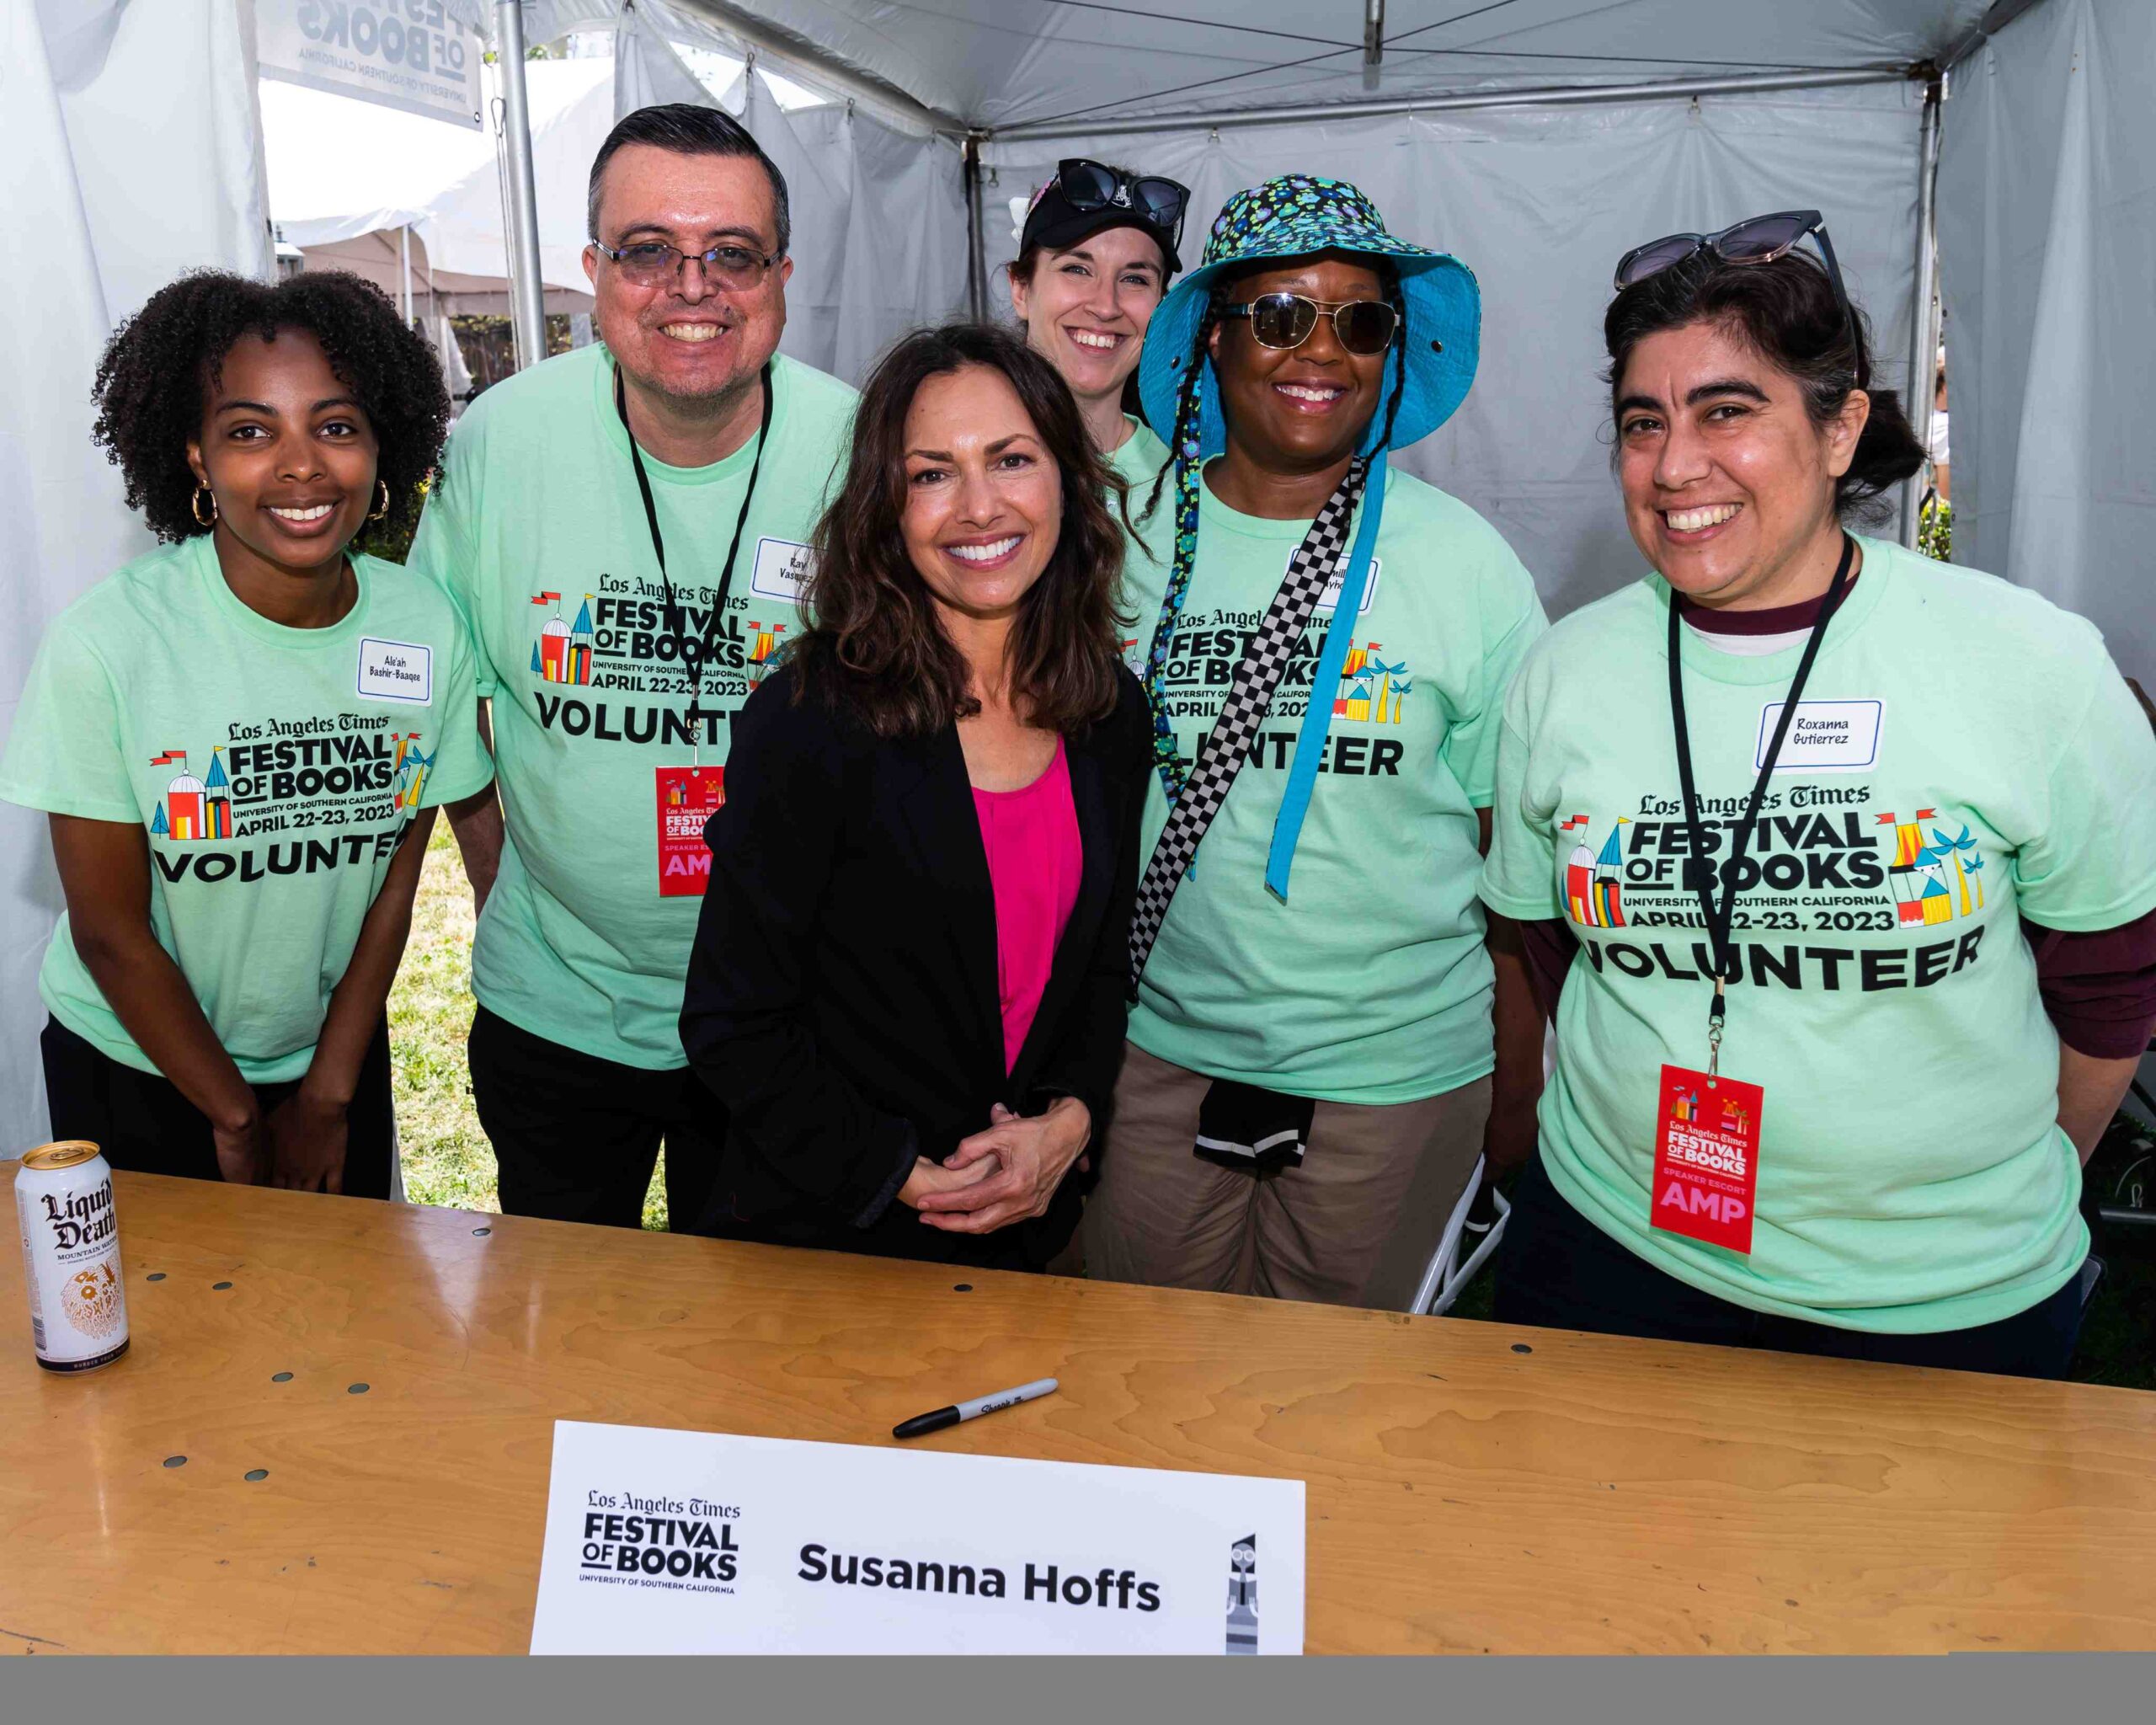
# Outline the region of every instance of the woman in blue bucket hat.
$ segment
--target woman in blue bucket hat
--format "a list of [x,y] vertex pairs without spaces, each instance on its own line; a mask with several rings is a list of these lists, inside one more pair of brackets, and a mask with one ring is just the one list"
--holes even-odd
[[[1344,181],[1294,174],[1235,195],[1214,223],[1200,264],[1154,312],[1139,371],[1146,418],[1171,435],[1172,556],[1167,568],[1134,556],[1125,566],[1126,602],[1139,614],[1129,652],[1153,708],[1156,754],[1131,957],[1135,1003],[1101,1184],[1086,1218],[1087,1272],[1109,1279],[1398,1308],[1406,1305],[1490,1132],[1531,1135],[1540,1043],[1521,966],[1498,992],[1474,887],[1489,814],[1499,711],[1515,665],[1546,626],[1529,577],[1498,534],[1465,505],[1387,464],[1387,453],[1436,430],[1466,396],[1476,367],[1480,295],[1465,264],[1388,233],[1374,206]],[[1506,1046],[1493,1055],[1493,996]]]

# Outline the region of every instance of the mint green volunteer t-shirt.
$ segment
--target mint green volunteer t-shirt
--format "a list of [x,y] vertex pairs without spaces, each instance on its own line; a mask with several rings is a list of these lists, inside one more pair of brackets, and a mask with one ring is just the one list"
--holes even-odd
[[[1129,1033],[1149,1054],[1198,1072],[1325,1100],[1383,1105],[1437,1096],[1491,1071],[1492,973],[1476,894],[1478,809],[1491,800],[1499,710],[1517,664],[1546,627],[1530,578],[1498,533],[1466,505],[1396,468],[1390,473],[1373,567],[1343,676],[1321,691],[1311,681],[1333,610],[1321,601],[1273,698],[1268,717],[1176,895],[1145,972]],[[1181,754],[1193,758],[1217,718],[1232,673],[1310,523],[1259,519],[1229,509],[1201,482],[1199,555],[1168,661],[1164,691]],[[1334,713],[1283,905],[1265,888],[1266,861],[1303,717],[1312,698],[1332,702]],[[1138,614],[1127,660],[1143,678],[1172,547],[1172,491],[1165,491],[1155,517],[1139,524],[1160,554],[1126,559],[1126,598]],[[1144,833],[1146,856],[1166,823],[1166,797],[1151,774]]]
[[[1710,964],[1696,897],[1680,889],[1678,860],[1686,847],[1668,686],[1666,585],[1652,576],[1561,622],[1524,665],[1505,712],[1493,841],[1481,890],[1492,908],[1522,920],[1566,916],[1581,944],[1560,1000],[1556,1071],[1540,1105],[1540,1149],[1552,1183],[1588,1220],[1662,1271],[1738,1306],[1853,1329],[1910,1334],[1980,1326],[2024,1311],[2073,1276],[2087,1252],[2077,1153],[2055,1119],[2059,1053],[2019,916],[2068,932],[2115,927],[2156,907],[2156,741],[2092,625],[2024,590],[1865,538],[1860,576],[1828,630],[1748,850],[1733,932],[1744,976],[1730,988],[1721,1069],[1764,1088],[1752,1252],[1748,1257],[1648,1226],[1662,1065],[1705,1070]],[[1700,795],[1722,857],[1802,645],[1755,658],[1724,653],[1684,631],[1685,702]]]
[[[701,895],[684,873],[709,861],[699,845],[670,848],[672,896],[662,893],[658,769],[691,767],[700,741],[705,795],[721,795],[731,719],[774,654],[797,633],[808,539],[847,451],[855,394],[840,382],[782,357],[774,360],[771,426],[694,733],[689,724],[691,689],[680,665],[605,349],[593,346],[550,360],[483,393],[457,425],[411,558],[443,585],[469,622],[479,651],[479,692],[492,697],[494,746],[507,831],[499,874],[474,937],[473,988],[482,1005],[531,1033],[606,1060],[653,1071],[684,1065],[677,1023]],[[704,630],[757,450],[755,437],[731,457],[703,468],[677,468],[644,457],[673,583],[693,634]]]
[[[1153,552],[1164,559],[1172,549],[1172,532],[1163,537],[1150,531],[1151,522],[1139,522],[1140,515],[1156,476],[1168,462],[1167,446],[1149,427],[1126,414],[1131,432],[1108,457],[1110,465],[1129,488],[1129,512],[1132,522],[1139,524],[1145,544],[1133,550],[1142,558]],[[1153,519],[1165,524],[1172,521],[1172,477],[1162,489],[1161,505]]]
[[[208,535],[146,554],[91,590],[55,619],[39,648],[0,766],[0,798],[52,813],[143,826],[151,855],[149,915],[154,936],[179,965],[218,1040],[250,1083],[280,1082],[305,1075],[328,1007],[400,840],[418,810],[478,792],[492,772],[474,724],[474,658],[462,623],[431,583],[371,557],[352,557],[360,595],[347,616],[325,629],[288,628],[251,611],[227,586]],[[78,956],[63,913],[40,972],[40,993],[56,1020],[114,1060],[146,1072],[157,1070],[125,1030]]]

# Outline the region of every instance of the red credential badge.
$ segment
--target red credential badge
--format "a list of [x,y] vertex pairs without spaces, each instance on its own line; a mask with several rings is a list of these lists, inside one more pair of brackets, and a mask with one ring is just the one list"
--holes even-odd
[[1657,1144],[1652,1180],[1652,1226],[1747,1255],[1751,1250],[1764,1100],[1763,1088],[1723,1074],[1716,1076],[1666,1064],[1661,1068]]
[[660,766],[655,769],[659,893],[661,897],[704,895],[709,876],[711,856],[702,837],[705,824],[724,801],[723,766]]

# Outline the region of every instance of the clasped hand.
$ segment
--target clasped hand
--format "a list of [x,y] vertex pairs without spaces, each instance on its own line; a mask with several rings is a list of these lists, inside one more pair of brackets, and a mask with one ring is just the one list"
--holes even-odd
[[264,1116],[230,1130],[218,1128],[214,1135],[220,1172],[227,1182],[341,1193],[349,1140],[346,1107],[312,1095],[302,1085]]
[[967,1138],[940,1165],[922,1159],[899,1196],[901,1201],[916,1209],[924,1225],[953,1233],[985,1234],[1045,1213],[1061,1181],[1075,1162],[1083,1167],[1091,1131],[1090,1111],[1074,1097],[1063,1097],[1039,1116],[1021,1117],[1000,1103],[992,1107],[990,1127]]

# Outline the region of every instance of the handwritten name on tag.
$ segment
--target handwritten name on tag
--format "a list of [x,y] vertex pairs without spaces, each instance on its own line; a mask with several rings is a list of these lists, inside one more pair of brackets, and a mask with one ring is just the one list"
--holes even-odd
[[751,574],[750,590],[758,596],[798,604],[813,566],[812,553],[807,545],[772,537],[760,538]]
[[[1344,557],[1342,565],[1331,577],[1315,603],[1316,610],[1336,610],[1344,586],[1346,570]],[[1374,556],[1358,609],[1358,615],[1368,611],[1377,591],[1382,563],[1380,559]]]
[[[1879,700],[1800,702],[1774,768],[1776,772],[1852,772],[1869,769],[1877,764],[1884,706]],[[1785,702],[1773,702],[1764,707],[1756,745],[1754,766],[1763,766]]]
[[425,704],[431,702],[431,649],[429,645],[362,637],[359,645],[356,691],[360,698]]

